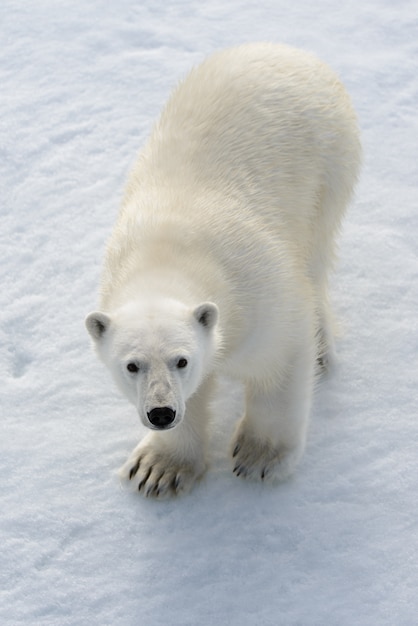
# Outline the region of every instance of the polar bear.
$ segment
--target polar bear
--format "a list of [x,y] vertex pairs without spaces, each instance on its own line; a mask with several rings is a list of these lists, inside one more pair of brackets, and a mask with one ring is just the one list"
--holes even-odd
[[334,254],[334,241],[357,178],[361,151],[356,117],[348,96],[335,74],[314,56],[287,46],[272,44],[249,44],[216,53],[196,68],[176,87],[131,173],[116,225],[108,243],[101,286],[100,310],[87,315],[86,324],[99,355],[149,431],[121,471],[144,496],[161,497],[187,492],[205,471],[208,430],[216,378],[224,373],[241,381],[245,388],[245,411],[236,428],[231,447],[234,473],[244,478],[268,481],[283,480],[293,471],[304,450],[317,362],[325,364],[334,354],[327,285]]

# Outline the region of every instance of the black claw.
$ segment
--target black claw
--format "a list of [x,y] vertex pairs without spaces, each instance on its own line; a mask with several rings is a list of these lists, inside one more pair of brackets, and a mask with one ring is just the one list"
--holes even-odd
[[146,497],[147,497],[151,496],[153,492],[154,492],[156,488],[155,485],[153,485],[149,487],[146,492]]
[[162,472],[155,484],[153,488],[148,490],[147,495],[151,495],[152,492],[154,492],[154,494],[157,498],[159,496],[161,492],[160,489],[160,481],[162,478],[164,474],[164,472]]
[[264,480],[265,476],[265,469],[264,467],[261,473],[261,479]]
[[246,476],[248,472],[247,468],[244,466],[240,464],[237,464],[234,468],[233,472],[235,473],[237,477],[242,476],[240,475]]
[[181,481],[180,477],[177,474],[174,479],[172,484],[174,492],[175,491],[177,491]]
[[131,469],[129,475],[129,479],[131,480],[136,474],[137,473],[140,466],[140,461],[138,460],[136,464]]
[[140,491],[147,481],[151,474],[153,468],[151,466],[148,472],[145,477],[141,480],[138,486],[138,491]]
[[237,444],[234,449],[232,457],[235,458],[239,451],[241,446],[239,445],[241,444]]

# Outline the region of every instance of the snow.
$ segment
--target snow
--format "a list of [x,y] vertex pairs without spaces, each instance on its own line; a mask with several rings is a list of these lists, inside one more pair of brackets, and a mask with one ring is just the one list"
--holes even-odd
[[[0,438],[0,624],[69,625],[89,624],[171,626],[413,625],[418,623],[418,434],[417,421],[418,343],[417,176],[418,22],[414,0],[354,0],[345,3],[272,0],[253,1],[149,0],[137,2],[3,0],[0,9],[0,182],[1,198],[0,383],[1,405]],[[121,487],[115,473],[142,433],[133,407],[120,397],[93,353],[82,319],[95,305],[104,244],[113,224],[128,171],[170,90],[184,73],[212,50],[251,40],[283,41],[315,52],[338,71],[352,96],[360,118],[365,155],[361,181],[342,234],[340,262],[331,287],[341,326],[338,367],[318,388],[306,454],[294,478],[277,488],[248,484],[233,476],[227,454],[229,437],[240,406],[239,391],[227,385],[219,401],[210,472],[190,496],[162,503],[145,500]]]

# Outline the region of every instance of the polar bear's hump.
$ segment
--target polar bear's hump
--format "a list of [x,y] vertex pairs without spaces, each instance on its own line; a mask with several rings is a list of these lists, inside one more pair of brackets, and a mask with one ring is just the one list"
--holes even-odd
[[282,212],[308,209],[306,205],[321,193],[320,184],[330,185],[335,177],[339,196],[345,195],[343,203],[347,202],[357,175],[360,153],[356,118],[349,96],[333,71],[313,55],[287,46],[274,44],[248,44],[215,53],[188,74],[173,92],[144,150],[141,166],[181,185],[191,183],[208,187],[215,186],[218,191],[246,197],[257,197],[257,211],[263,213],[280,204]]
[[[349,121],[346,114],[351,108],[349,98],[334,72],[325,64],[311,54],[285,46],[270,44],[252,44],[217,52],[192,71],[174,92],[165,109],[158,128],[165,134],[170,129],[174,132],[181,132],[186,139],[198,138],[204,143],[194,147],[203,151],[211,146],[219,155],[219,141],[227,149],[227,154],[239,156],[248,151],[253,152],[255,137],[266,154],[272,149],[277,152],[278,140],[285,143],[296,135],[302,135],[306,143],[308,128],[313,135],[311,139],[330,140],[335,132],[340,133]],[[326,136],[316,132],[325,120],[327,125]],[[352,111],[348,117],[355,123],[355,116]]]

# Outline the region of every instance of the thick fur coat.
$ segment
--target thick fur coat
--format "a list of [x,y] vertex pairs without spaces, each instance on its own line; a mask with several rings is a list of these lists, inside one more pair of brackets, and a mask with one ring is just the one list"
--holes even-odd
[[356,118],[348,95],[333,72],[313,56],[290,47],[271,44],[251,44],[216,53],[192,71],[174,91],[131,173],[120,213],[108,245],[101,288],[100,312],[89,314],[87,324],[100,356],[127,397],[136,405],[141,421],[152,430],[135,450],[122,471],[143,494],[160,497],[188,490],[205,471],[205,451],[214,379],[222,372],[242,380],[246,389],[246,411],[238,425],[231,448],[236,474],[253,479],[282,479],[292,472],[304,449],[317,361],[324,364],[332,358],[334,348],[328,300],[328,276],[333,264],[335,239],[358,175],[361,153]]

